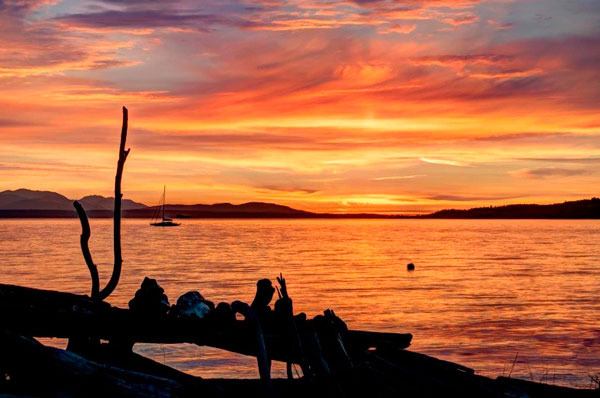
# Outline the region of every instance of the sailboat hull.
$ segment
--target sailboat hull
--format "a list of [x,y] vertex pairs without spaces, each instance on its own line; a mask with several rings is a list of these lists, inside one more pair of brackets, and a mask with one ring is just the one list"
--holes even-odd
[[162,222],[150,223],[151,226],[164,227],[173,227],[178,226],[181,224],[170,221],[160,221]]

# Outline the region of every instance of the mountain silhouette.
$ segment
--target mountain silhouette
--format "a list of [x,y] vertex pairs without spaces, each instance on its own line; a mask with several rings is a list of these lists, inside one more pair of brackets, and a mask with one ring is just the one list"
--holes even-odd
[[[277,204],[261,202],[249,202],[237,205],[229,203],[205,204],[184,205],[178,204],[166,204],[167,212],[175,216],[196,216],[200,213],[223,214],[229,214],[233,213],[244,214],[258,214],[289,215],[293,216],[315,214],[308,212],[291,208],[287,206]],[[146,213],[147,209],[140,209],[129,213],[132,215],[139,213]]]
[[427,218],[460,219],[600,219],[600,198],[593,198],[588,200],[568,201],[563,203],[546,205],[530,204],[519,204],[494,207],[484,207],[465,210],[458,210],[452,209],[439,211],[426,216]]
[[[547,205],[529,204],[521,204],[492,207],[483,207],[464,210],[458,209],[441,210],[430,214],[416,216],[380,214],[336,214],[308,212],[277,204],[261,202],[250,202],[237,205],[228,203],[186,205],[182,204],[165,204],[167,216],[181,218],[394,218],[455,219],[600,219],[600,198],[587,199]],[[76,214],[72,204],[73,200],[54,192],[20,189],[0,192],[0,218],[37,218],[41,217],[74,218]],[[112,217],[113,198],[96,195],[90,195],[79,199],[86,211],[89,217]],[[123,217],[132,218],[151,218],[158,211],[158,206],[150,206],[127,199],[122,200]]]
[[[0,192],[0,209],[5,210],[36,210],[73,211],[73,200],[55,192],[45,191],[38,191],[26,189],[20,189],[12,191],[9,190]],[[78,200],[86,210],[112,210],[114,203],[113,198],[96,195],[89,195]],[[146,205],[127,199],[123,199],[121,207],[125,210],[146,208]]]
[[[44,217],[69,218],[76,217],[76,213],[73,207],[73,200],[55,192],[24,189],[0,191],[0,218],[39,218]],[[212,217],[227,217],[231,218],[242,217],[258,217],[262,218],[279,217],[307,217],[316,216],[316,214],[295,209],[282,205],[260,202],[250,202],[237,205],[229,203],[185,205],[180,204],[166,205],[167,213],[173,217],[189,218]],[[89,217],[112,217],[114,198],[97,195],[89,195],[78,200],[83,206]],[[151,218],[156,212],[158,206],[150,206],[127,199],[123,199],[122,204],[123,213],[124,217],[145,218]]]
[[[84,209],[97,210],[112,210],[114,205],[114,197],[105,197],[98,195],[89,195],[78,200],[83,205]],[[122,199],[122,210],[140,209],[149,207],[144,204],[140,203],[127,199]]]
[[9,190],[0,192],[0,209],[9,210],[70,210],[73,208],[72,201],[60,194],[48,191],[36,191],[25,189],[20,189],[12,191]]

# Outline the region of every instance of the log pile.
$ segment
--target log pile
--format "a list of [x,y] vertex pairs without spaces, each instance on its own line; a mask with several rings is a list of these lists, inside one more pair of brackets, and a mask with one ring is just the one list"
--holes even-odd
[[[79,203],[74,202],[82,227],[80,243],[84,260],[90,272],[92,284],[90,296],[0,284],[0,395],[24,397],[233,397],[246,396],[291,397],[321,396],[340,397],[599,397],[599,390],[580,390],[506,378],[493,379],[476,375],[473,369],[406,350],[413,335],[352,330],[330,309],[309,320],[305,314],[295,314],[284,275],[277,277],[277,289],[266,279],[259,280],[252,304],[240,302],[212,304],[198,292],[187,292],[172,306],[156,279],[145,278],[126,310],[113,306],[105,301],[118,285],[122,262],[120,236],[121,181],[126,158],[127,110],[123,107],[123,122],[115,183],[114,240],[114,268],[110,279],[104,288],[100,288],[98,273],[88,245],[91,232],[85,211]],[[256,358],[260,378],[255,380],[205,379],[189,375],[134,353],[132,349],[136,343],[172,344],[186,343],[213,347]],[[34,339],[40,337],[68,338],[70,342],[65,350],[45,346]],[[271,361],[287,363],[287,379],[271,379]],[[301,368],[301,377],[294,377],[293,366]],[[276,291],[278,296],[272,310],[270,304]]]

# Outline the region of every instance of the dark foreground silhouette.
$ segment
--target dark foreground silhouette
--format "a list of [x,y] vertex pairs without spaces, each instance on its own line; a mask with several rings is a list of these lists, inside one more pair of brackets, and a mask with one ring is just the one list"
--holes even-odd
[[[4,376],[0,381],[0,391],[18,396],[117,397],[219,397],[260,396],[295,397],[318,396],[343,397],[543,397],[596,397],[599,391],[566,388],[507,378],[492,379],[477,375],[472,369],[406,350],[412,338],[410,334],[382,333],[352,330],[330,309],[310,320],[304,313],[295,314],[285,279],[278,277],[278,297],[272,309],[270,304],[276,290],[268,279],[258,280],[255,298],[250,304],[241,301],[214,304],[195,291],[184,293],[173,306],[157,281],[146,277],[126,310],[86,296],[0,284],[0,313],[4,322],[0,332],[0,371]],[[171,344],[186,343],[213,347],[256,357],[260,378],[255,380],[205,379],[189,375],[134,353],[132,349],[135,343]],[[57,337],[70,339],[67,350],[46,347],[31,337]],[[271,361],[287,362],[288,379],[271,379]]]

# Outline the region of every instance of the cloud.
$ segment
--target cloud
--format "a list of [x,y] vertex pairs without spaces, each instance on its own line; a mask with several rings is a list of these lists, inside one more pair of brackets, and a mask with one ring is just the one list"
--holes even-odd
[[108,40],[104,38],[98,38],[92,43],[86,41],[79,36],[74,35],[66,29],[62,29],[50,20],[31,17],[41,6],[52,5],[54,1],[43,1],[8,1],[0,4],[0,79],[28,78],[33,76],[48,75],[60,75],[68,71],[99,70],[132,65],[134,62],[118,58],[117,52],[130,44],[119,40]]
[[315,144],[314,140],[300,135],[259,133],[245,133],[233,131],[217,131],[211,132],[163,134],[145,130],[139,132],[134,139],[141,145],[150,148],[174,149],[183,147],[188,148],[209,148],[213,151],[215,147],[240,147],[244,148],[263,147],[290,147]]
[[513,141],[528,140],[532,139],[537,140],[542,140],[550,138],[563,137],[568,137],[572,134],[560,132],[524,132],[522,133],[513,133],[498,135],[491,135],[473,138],[472,140],[475,141],[494,142]]
[[417,29],[417,25],[415,24],[405,24],[393,23],[379,29],[379,32],[385,34],[395,33],[404,34],[408,34],[413,32]]
[[399,20],[405,19],[420,20],[435,20],[455,26],[474,23],[479,17],[467,11],[479,1],[411,1],[401,5],[387,1],[361,1],[333,0],[325,2],[306,1],[302,2],[266,1],[239,2],[233,1],[208,1],[200,3],[182,0],[170,2],[106,0],[101,2],[102,6],[76,13],[65,13],[55,19],[69,26],[102,29],[135,29],[188,28],[202,31],[206,31],[214,26],[226,26],[246,29],[280,31],[295,31],[311,29],[335,29],[350,26],[373,26],[390,25],[381,32],[409,33],[416,28],[416,24],[400,24]]
[[476,15],[472,14],[461,14],[463,15],[458,15],[447,18],[443,18],[442,21],[447,24],[455,26],[458,26],[470,24],[477,22],[479,19]]
[[397,176],[389,176],[373,178],[374,181],[379,181],[398,180],[409,180],[422,177],[424,177],[427,175],[401,175]]
[[526,169],[518,170],[510,174],[520,177],[535,179],[542,179],[556,177],[567,177],[587,175],[590,174],[590,170],[580,169],[572,169],[553,167],[545,167],[547,168]]
[[[244,151],[251,152],[272,150],[315,151],[332,152],[350,150],[363,150],[367,148],[386,148],[398,146],[406,147],[408,138],[398,137],[390,137],[375,134],[371,137],[358,137],[354,139],[349,134],[347,139],[342,140],[329,136],[339,132],[335,129],[319,128],[272,128],[266,127],[260,128],[256,127],[246,131],[242,128],[238,130],[210,129],[196,132],[182,131],[175,131],[161,132],[139,129],[131,139],[134,144],[143,148],[161,151],[176,151],[183,148],[201,153],[208,153],[233,151],[237,152]],[[55,140],[72,140],[74,136],[64,134]]]
[[576,158],[570,157],[572,158],[562,157],[552,157],[548,158],[521,158],[518,160],[531,161],[539,162],[558,163],[579,163],[583,164],[588,163],[600,163],[600,157],[584,157]]
[[2,0],[0,3],[0,12],[8,13],[13,14],[21,14],[38,8],[46,5],[50,5],[55,3],[59,0]]
[[471,101],[494,100],[505,98],[531,98],[548,103],[560,103],[566,106],[578,107],[584,105],[594,106],[600,98],[600,87],[582,84],[586,79],[590,81],[600,79],[600,71],[594,65],[600,64],[600,35],[591,33],[588,37],[579,35],[514,40],[487,47],[487,51],[469,54],[430,54],[410,59],[418,67],[424,68],[432,75],[447,76],[437,85],[430,85],[418,93],[427,99],[445,97]]
[[458,195],[448,194],[437,194],[433,195],[424,197],[429,200],[444,201],[469,202],[480,201],[493,201],[498,200],[515,199],[523,196],[514,196],[500,195],[496,196],[492,195],[476,196],[477,195],[469,196]]
[[23,166],[18,165],[6,164],[0,163],[0,170],[14,171],[19,170],[28,170],[28,168]]
[[319,192],[317,189],[305,188],[290,186],[262,185],[264,186],[259,186],[256,188],[272,191],[274,191],[292,193],[313,194]]
[[454,160],[442,159],[434,158],[423,157],[419,158],[419,160],[425,163],[439,165],[445,165],[459,167],[469,167],[471,166],[467,163],[463,162]]
[[240,27],[250,27],[254,25],[252,22],[238,17],[230,17],[212,14],[208,14],[189,12],[176,12],[169,10],[158,10],[144,9],[136,10],[127,9],[123,10],[109,10],[87,13],[70,14],[58,17],[55,20],[71,27],[84,27],[105,29],[116,28],[136,28],[141,29],[148,28],[152,29],[169,27],[176,28],[188,27],[198,31],[207,31],[212,27],[216,25],[222,25]]
[[430,55],[413,58],[412,61],[418,64],[454,67],[459,67],[461,68],[467,65],[474,64],[494,65],[506,63],[514,59],[513,56],[501,54],[481,53],[479,54],[450,54],[430,56]]
[[492,19],[488,19],[486,22],[491,26],[500,31],[504,30],[508,30],[512,28],[513,28],[514,24],[510,22],[500,22]]
[[16,127],[33,126],[37,124],[30,121],[20,119],[16,119],[0,118],[0,127],[6,127],[4,128],[12,127]]

